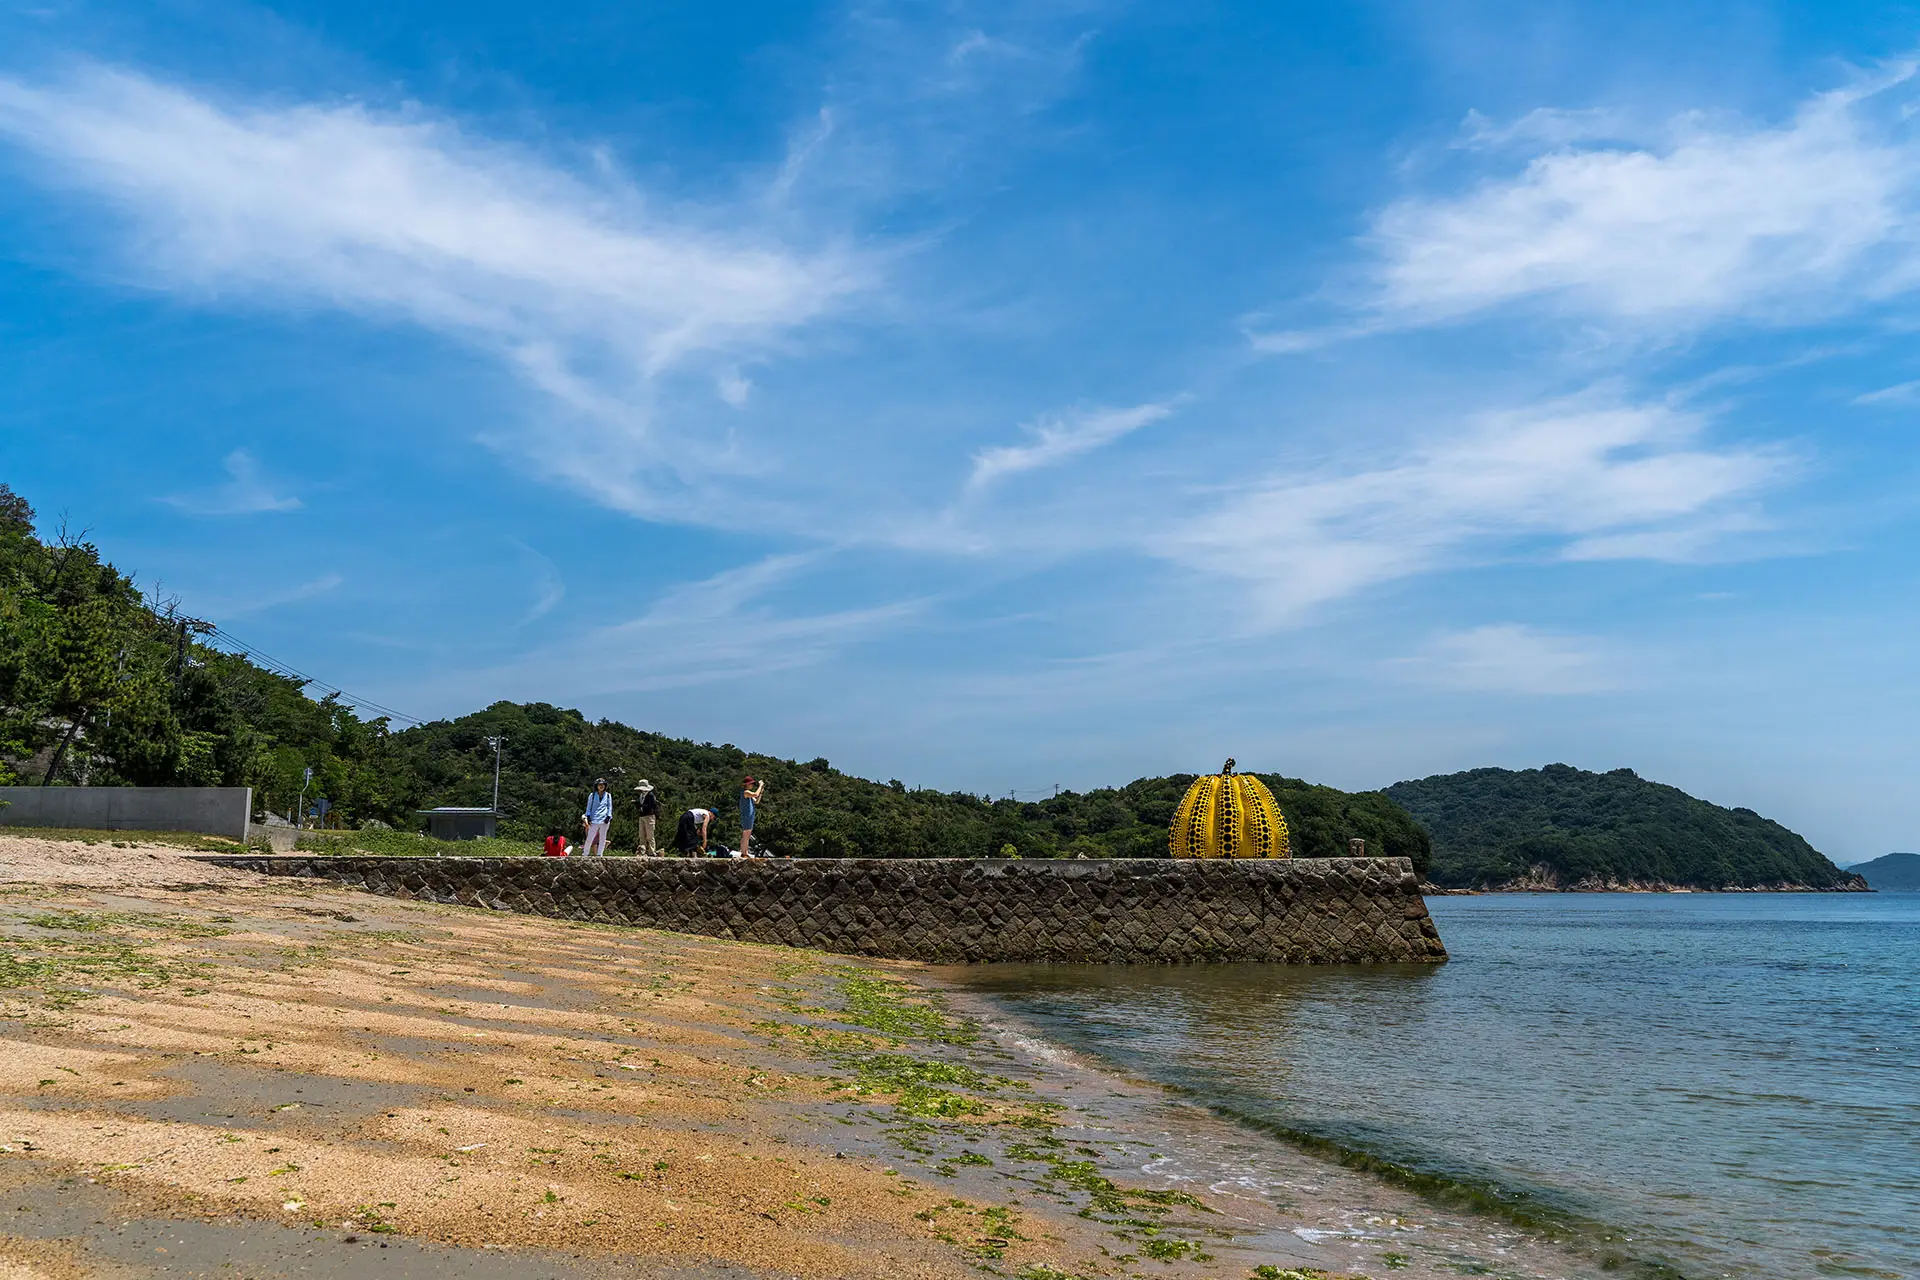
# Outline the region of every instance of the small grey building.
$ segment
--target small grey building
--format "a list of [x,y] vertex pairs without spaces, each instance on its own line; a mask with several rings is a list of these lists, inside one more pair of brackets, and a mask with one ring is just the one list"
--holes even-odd
[[458,841],[495,836],[498,815],[491,808],[443,806],[415,812],[428,819],[429,834],[436,839]]

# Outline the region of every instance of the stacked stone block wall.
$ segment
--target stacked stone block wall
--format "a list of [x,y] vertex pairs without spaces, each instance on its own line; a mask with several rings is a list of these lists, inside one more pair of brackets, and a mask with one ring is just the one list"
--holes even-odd
[[1049,961],[1132,963],[1243,961],[1295,963],[1434,963],[1447,959],[1407,858],[1256,860],[755,860],[305,856],[215,856],[202,861],[272,875],[329,880],[389,896],[824,950],[842,954],[940,962]]

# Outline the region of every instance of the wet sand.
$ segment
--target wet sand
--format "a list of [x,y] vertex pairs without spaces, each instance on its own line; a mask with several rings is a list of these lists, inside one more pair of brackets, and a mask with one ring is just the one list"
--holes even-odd
[[206,868],[167,846],[39,840],[0,834],[0,1279],[132,1275],[495,1277],[1024,1277],[1398,1275],[1586,1276],[1598,1267],[1507,1226],[1447,1212],[1033,1041],[917,966],[870,964],[809,952],[404,902]]

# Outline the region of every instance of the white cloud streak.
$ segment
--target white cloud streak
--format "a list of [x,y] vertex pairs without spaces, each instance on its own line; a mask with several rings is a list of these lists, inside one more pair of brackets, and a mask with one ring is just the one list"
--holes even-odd
[[1030,443],[991,447],[975,455],[967,488],[976,491],[1008,476],[1047,467],[1087,454],[1168,416],[1173,411],[1170,403],[1151,403],[1128,408],[1083,410],[1044,417],[1024,427],[1031,438]]
[[1920,399],[1920,380],[1910,380],[1853,397],[1851,403],[1857,406],[1895,406],[1911,404]]
[[1488,624],[1435,636],[1417,656],[1392,662],[1391,669],[1420,683],[1466,692],[1544,696],[1590,694],[1622,688],[1623,682],[1610,656],[1593,640],[1548,633],[1520,624]]
[[1913,64],[1849,88],[1812,96],[1783,124],[1754,124],[1685,114],[1630,142],[1625,125],[1601,113],[1539,111],[1502,130],[1471,116],[1464,151],[1499,158],[1527,155],[1523,169],[1483,178],[1459,193],[1410,196],[1381,210],[1364,242],[1370,257],[1355,304],[1357,318],[1319,330],[1251,334],[1255,347],[1272,352],[1302,351],[1369,333],[1452,322],[1528,299],[1566,316],[1662,335],[1729,320],[1767,323],[1848,309],[1909,290],[1920,280],[1920,244],[1910,230],[1920,206],[1920,148],[1908,124]]
[[518,539],[507,539],[508,544],[527,560],[532,571],[528,586],[534,596],[533,602],[518,621],[518,626],[525,626],[548,615],[564,601],[567,591],[565,579],[552,559]]
[[199,606],[209,616],[223,620],[262,613],[290,604],[303,602],[331,593],[344,583],[344,577],[337,572],[328,572],[316,578],[284,590],[264,593],[230,602],[202,602]]
[[230,478],[227,483],[207,493],[165,496],[160,501],[195,515],[218,516],[246,515],[294,511],[302,506],[301,499],[294,495],[278,493],[261,473],[257,462],[246,449],[235,449],[224,458],[223,464]]
[[588,486],[613,505],[643,508],[648,500],[626,464],[583,466],[569,462],[584,441],[627,454],[648,453],[650,384],[664,371],[699,356],[754,348],[822,316],[874,282],[867,263],[846,251],[789,249],[734,207],[659,213],[640,191],[614,177],[588,180],[418,114],[383,113],[352,103],[274,107],[229,106],[131,73],[92,67],[57,82],[0,79],[0,135],[36,156],[47,181],[86,193],[116,209],[134,228],[125,268],[173,290],[299,305],[316,304],[414,324],[494,351],[583,422],[531,444],[546,468]]
[[1698,417],[1663,407],[1608,404],[1581,398],[1487,417],[1378,465],[1274,477],[1227,494],[1210,513],[1178,527],[1152,550],[1191,567],[1254,583],[1258,622],[1269,625],[1365,588],[1424,572],[1515,556],[1571,560],[1615,558],[1696,559],[1729,535],[1758,525],[1741,505],[1781,475],[1789,459],[1778,450],[1706,447],[1697,440],[1704,425]]
[[815,666],[840,652],[905,624],[922,610],[921,601],[901,601],[870,607],[806,614],[783,613],[764,603],[764,596],[822,562],[819,554],[773,556],[667,590],[645,613],[622,622],[592,628],[559,643],[534,649],[509,666],[482,673],[485,689],[525,689],[529,696],[544,697],[652,691],[712,684],[750,682],[768,673]]
[[722,371],[716,381],[716,392],[722,401],[736,409],[743,408],[747,405],[753,390],[753,383],[737,369],[730,368]]

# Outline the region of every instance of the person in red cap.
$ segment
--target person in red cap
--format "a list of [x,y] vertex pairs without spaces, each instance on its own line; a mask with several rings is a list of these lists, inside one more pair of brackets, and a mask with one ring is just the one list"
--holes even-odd
[[755,807],[764,792],[764,780],[757,781],[749,774],[745,779],[738,798],[741,832],[741,842],[737,857],[746,858],[755,856],[750,851],[750,842],[755,820]]

